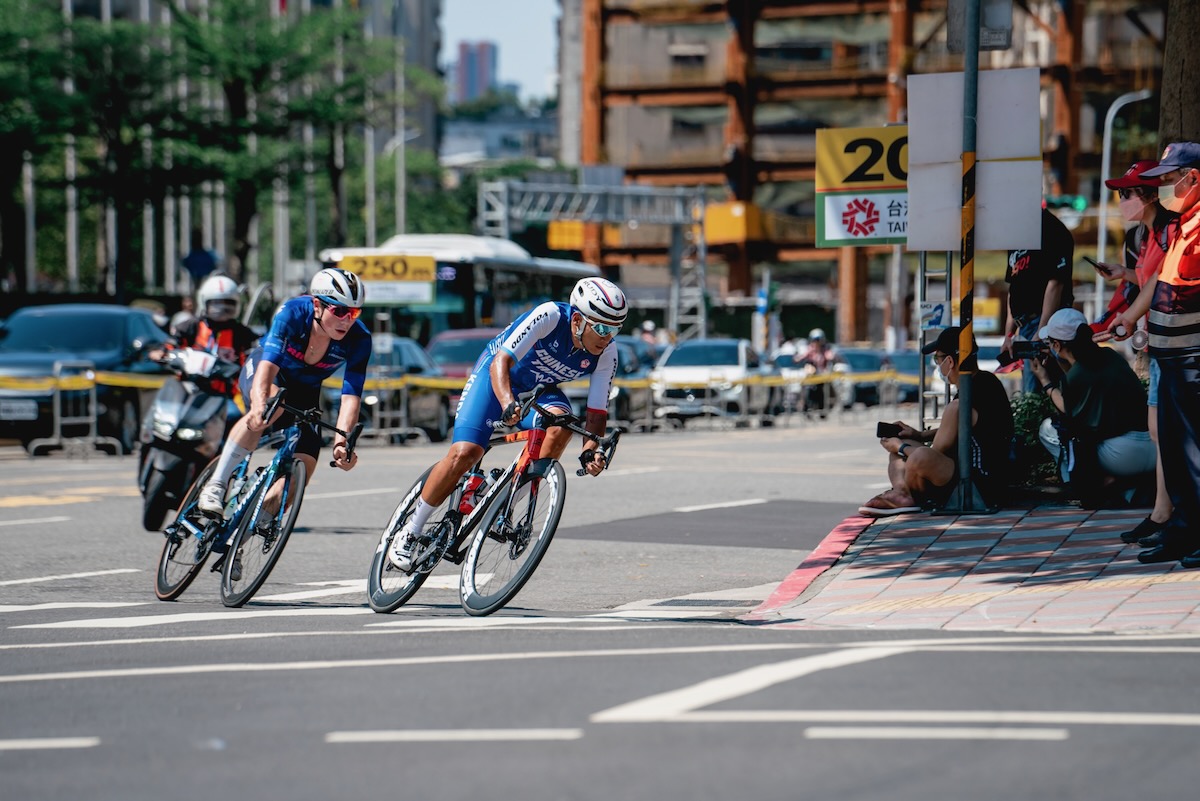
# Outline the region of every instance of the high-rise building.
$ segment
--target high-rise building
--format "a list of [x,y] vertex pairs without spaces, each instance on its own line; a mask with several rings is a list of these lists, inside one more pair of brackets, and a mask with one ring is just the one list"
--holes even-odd
[[458,43],[458,59],[456,67],[456,102],[462,103],[478,99],[497,87],[498,77],[498,46],[491,41],[469,42]]

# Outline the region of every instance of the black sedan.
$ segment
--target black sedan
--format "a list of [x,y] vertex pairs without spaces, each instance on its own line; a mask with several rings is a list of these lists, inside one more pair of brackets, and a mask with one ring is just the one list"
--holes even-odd
[[[147,309],[97,304],[62,304],[21,308],[0,324],[0,439],[17,439],[27,448],[54,435],[57,412],[60,440],[90,435],[94,419],[97,436],[115,439],[122,453],[130,453],[138,439],[142,411],[151,403],[156,387],[153,381],[146,382],[147,374],[161,375],[163,369],[147,357],[149,351],[161,345],[168,338]],[[98,372],[118,375],[102,375],[96,386],[95,408],[91,408],[89,389],[62,389],[58,405],[50,381],[57,373],[64,378]],[[52,449],[53,441],[41,443]]]

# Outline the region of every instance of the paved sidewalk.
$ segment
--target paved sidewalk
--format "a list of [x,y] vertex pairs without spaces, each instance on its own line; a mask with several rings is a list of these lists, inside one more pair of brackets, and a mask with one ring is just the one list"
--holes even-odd
[[1024,509],[1006,509],[994,515],[944,516],[912,514],[880,519],[848,517],[746,620],[799,628],[854,627],[881,629],[929,629],[1040,632],[1088,631],[1200,633],[1200,569],[1184,570],[1177,562],[1142,566],[1136,558],[1141,546],[1123,544],[1118,536],[1145,518],[1149,510],[1088,511],[1072,506],[1046,505]]

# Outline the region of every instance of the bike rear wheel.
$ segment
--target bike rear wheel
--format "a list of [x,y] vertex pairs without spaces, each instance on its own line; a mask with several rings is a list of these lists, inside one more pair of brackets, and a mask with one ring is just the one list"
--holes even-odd
[[183,524],[185,520],[203,531],[211,522],[195,507],[200,491],[216,469],[216,460],[212,460],[200,473],[190,487],[171,526],[174,530],[167,534],[157,569],[155,591],[156,597],[164,601],[174,600],[184,592],[205,564],[211,551],[211,542],[200,543],[188,527]]
[[[406,603],[424,583],[435,565],[416,563],[408,573],[394,566],[388,558],[388,552],[394,538],[411,515],[422,490],[433,468],[431,467],[422,473],[401,499],[385,527],[373,557],[368,578],[368,601],[371,609],[378,613],[390,613]],[[431,514],[422,532],[427,535],[435,532],[445,519],[449,503],[445,502]],[[453,491],[449,497],[456,497]]]
[[[248,503],[248,513],[244,516],[231,540],[222,570],[221,597],[225,606],[236,608],[242,606],[260,589],[283,552],[300,510],[306,483],[306,468],[304,462],[296,458],[290,471],[279,471],[269,483],[262,484]],[[279,494],[280,506],[272,512],[268,509],[272,487]]]
[[518,593],[533,574],[549,546],[562,514],[566,491],[565,474],[561,465],[556,461],[551,463],[543,475],[526,475],[521,478],[510,500],[498,499],[485,514],[464,561],[460,579],[460,601],[464,611],[475,616],[488,615],[502,608]]

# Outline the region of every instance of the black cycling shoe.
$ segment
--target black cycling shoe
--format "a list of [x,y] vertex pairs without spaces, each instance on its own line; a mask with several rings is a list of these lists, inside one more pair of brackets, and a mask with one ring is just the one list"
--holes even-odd
[[1166,525],[1165,521],[1161,523],[1154,521],[1149,516],[1139,523],[1135,528],[1120,535],[1122,541],[1129,544],[1133,544],[1144,538],[1148,537],[1161,531]]

